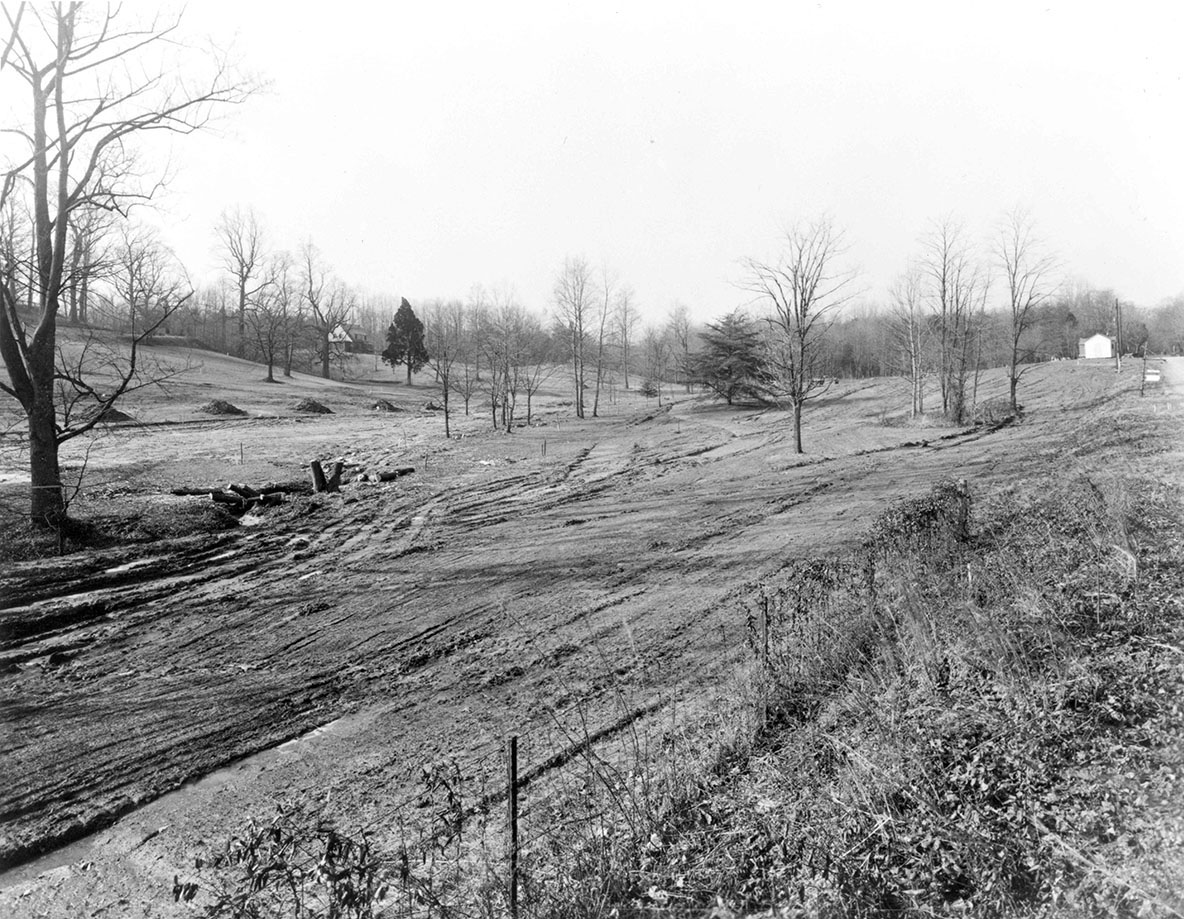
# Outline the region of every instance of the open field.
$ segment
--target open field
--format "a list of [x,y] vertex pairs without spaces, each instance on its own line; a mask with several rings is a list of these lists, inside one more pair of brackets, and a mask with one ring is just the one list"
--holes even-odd
[[[90,450],[78,513],[143,520],[126,524],[140,542],[0,568],[0,690],[5,698],[0,799],[0,856],[19,865],[0,877],[0,911],[7,915],[170,915],[167,888],[201,842],[221,839],[247,815],[267,813],[277,800],[317,800],[358,822],[383,823],[421,765],[447,757],[474,764],[511,732],[544,739],[528,750],[536,764],[558,750],[566,729],[580,736],[617,723],[692,717],[745,662],[743,598],[789,561],[851,546],[889,501],[922,494],[939,479],[966,479],[975,495],[1007,491],[1054,469],[1095,471],[1099,479],[1128,466],[1178,482],[1184,465],[1179,421],[1184,403],[1184,359],[1165,360],[1163,381],[1140,398],[1138,366],[1061,363],[1034,367],[1023,380],[1024,423],[972,430],[884,423],[907,403],[906,384],[892,380],[845,381],[806,414],[806,456],[794,455],[788,416],[680,396],[672,407],[620,392],[601,418],[576,422],[557,391],[536,404],[537,425],[500,435],[480,415],[457,419],[461,438],[445,443],[440,415],[421,409],[436,394],[430,386],[402,387],[380,372],[374,380],[341,385],[306,377],[267,386],[253,364],[203,354],[203,366],[161,391],[141,390],[122,407],[140,424],[114,426]],[[416,474],[389,484],[354,483],[337,494],[294,498],[234,529],[185,532],[184,521],[204,519],[207,499],[172,497],[174,486],[303,479],[308,460],[338,457],[363,469],[414,464]],[[20,502],[20,456],[0,455],[4,501]],[[194,409],[213,397],[226,399],[250,413],[241,418],[203,416]],[[307,395],[326,403],[335,415],[299,416],[290,406]],[[985,377],[979,398],[1003,393],[1002,376]],[[378,395],[407,409],[389,414],[369,409]]]

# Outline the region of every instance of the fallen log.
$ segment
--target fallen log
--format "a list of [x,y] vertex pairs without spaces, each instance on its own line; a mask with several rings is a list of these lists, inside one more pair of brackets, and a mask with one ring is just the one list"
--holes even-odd
[[260,495],[283,494],[311,494],[311,487],[306,482],[288,482],[286,483],[267,483],[257,488],[241,484],[222,486],[184,486],[173,488],[170,493],[175,496],[206,496],[218,491],[237,490],[241,488],[249,493]]
[[245,511],[245,501],[240,495],[219,490],[215,490],[209,493],[211,498],[215,503],[227,505],[234,509]]
[[250,496],[245,496],[233,491],[214,490],[209,495],[215,503],[224,504],[234,513],[240,516],[258,506],[276,506],[283,503],[283,495],[279,493],[262,494],[256,493]]
[[407,466],[389,470],[385,470],[367,473],[364,477],[365,481],[380,483],[393,481],[401,477],[415,472],[415,467]]

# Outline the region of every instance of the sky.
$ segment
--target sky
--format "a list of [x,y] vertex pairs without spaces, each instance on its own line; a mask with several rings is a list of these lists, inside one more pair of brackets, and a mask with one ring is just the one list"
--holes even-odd
[[268,86],[221,117],[214,129],[177,140],[172,155],[174,173],[157,212],[166,237],[196,278],[209,281],[217,273],[213,227],[226,207],[254,207],[274,247],[294,249],[310,237],[344,280],[368,291],[421,299],[466,297],[475,285],[509,288],[531,309],[549,310],[554,279],[566,256],[581,255],[630,286],[646,320],[660,322],[677,301],[705,321],[744,304],[742,259],[774,257],[786,226],[824,216],[844,229],[865,300],[882,302],[933,222],[948,215],[960,220],[987,260],[995,227],[1006,210],[1026,207],[1068,277],[1115,289],[1124,299],[1150,306],[1184,289],[1184,3],[646,3],[615,6],[590,3],[207,3],[186,8],[183,29],[195,39],[205,35]]

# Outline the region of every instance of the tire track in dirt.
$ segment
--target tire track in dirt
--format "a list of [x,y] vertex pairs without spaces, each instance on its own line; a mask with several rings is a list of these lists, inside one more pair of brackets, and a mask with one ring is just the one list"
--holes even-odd
[[[346,801],[378,810],[403,780],[396,767],[429,760],[446,743],[437,726],[448,723],[459,754],[509,729],[526,731],[581,718],[594,730],[620,718],[619,697],[697,699],[723,680],[743,648],[736,592],[784,566],[787,558],[854,540],[878,507],[897,496],[923,492],[936,477],[985,469],[1000,459],[1009,476],[1046,461],[1035,451],[1064,441],[1066,421],[1055,419],[941,450],[910,450],[873,456],[813,457],[808,465],[778,465],[779,440],[748,429],[737,435],[734,463],[702,461],[702,433],[677,433],[666,416],[659,431],[634,424],[612,442],[603,429],[567,463],[500,467],[405,490],[370,488],[292,508],[268,541],[242,544],[243,569],[183,592],[156,594],[66,667],[22,670],[13,683],[20,769],[31,777],[18,794],[0,791],[0,812],[19,815],[3,821],[5,854],[61,836],[76,820],[98,825],[114,801],[151,798],[175,784],[360,709],[375,714],[373,731],[337,743],[334,773],[298,770],[260,777],[256,797],[277,786],[294,796],[330,785]],[[206,827],[236,817],[207,801]],[[59,777],[53,764],[73,756],[78,764]],[[30,807],[40,794],[46,802],[44,820]]]

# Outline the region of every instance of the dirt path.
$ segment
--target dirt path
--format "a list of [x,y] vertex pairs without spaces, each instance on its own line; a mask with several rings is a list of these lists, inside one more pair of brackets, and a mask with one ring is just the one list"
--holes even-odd
[[[465,438],[434,459],[438,470],[420,479],[292,503],[258,527],[0,571],[0,690],[6,698],[2,756],[7,779],[0,791],[0,855],[18,860],[121,818],[112,826],[0,877],[0,911],[7,915],[168,914],[171,876],[190,862],[199,840],[221,840],[250,813],[264,814],[278,800],[324,800],[359,823],[388,819],[418,766],[446,756],[475,763],[512,731],[538,738],[529,752],[538,761],[564,742],[563,727],[582,732],[672,699],[689,706],[721,689],[744,657],[742,595],[792,558],[834,551],[856,539],[888,500],[921,493],[941,478],[966,478],[980,491],[1063,463],[1098,414],[1132,402],[1133,377],[1068,365],[1036,368],[1026,382],[1030,420],[992,433],[883,427],[873,424],[885,392],[855,387],[807,420],[807,457],[794,455],[784,415],[679,404],[673,410],[526,430],[510,438]],[[373,460],[398,446],[380,441],[370,419],[300,425],[298,440],[331,434]],[[1143,405],[1179,405],[1184,379],[1178,360],[1165,368],[1165,386]],[[164,445],[152,433],[137,432],[138,454],[177,449],[181,432],[169,431]],[[234,427],[210,452],[222,452],[248,428]]]

